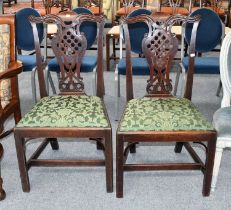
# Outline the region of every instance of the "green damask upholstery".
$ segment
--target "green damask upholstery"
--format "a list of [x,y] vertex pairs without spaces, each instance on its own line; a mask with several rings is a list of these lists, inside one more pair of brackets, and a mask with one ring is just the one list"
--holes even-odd
[[103,108],[102,101],[99,97],[93,96],[88,96],[82,95],[84,96],[51,96],[42,98],[29,113],[24,116],[17,125],[17,128],[26,127],[87,127],[97,127],[101,128],[105,127],[109,127],[106,116],[105,116]]
[[200,130],[214,130],[213,126],[206,119],[192,103],[188,100],[183,98],[179,99],[174,97],[164,98],[151,98],[145,97],[140,99],[134,99],[129,101],[126,107],[125,112],[120,125],[119,131],[123,132],[130,131],[171,131]]

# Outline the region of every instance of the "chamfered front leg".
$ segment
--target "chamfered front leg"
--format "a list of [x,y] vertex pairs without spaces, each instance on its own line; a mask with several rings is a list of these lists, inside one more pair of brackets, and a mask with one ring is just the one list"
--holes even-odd
[[124,147],[124,143],[123,141],[117,133],[116,142],[116,197],[118,198],[122,198],[123,196],[123,162],[124,158],[123,153]]
[[113,160],[112,143],[112,137],[111,130],[105,132],[105,158],[106,176],[106,182],[107,192],[113,192]]
[[28,174],[26,162],[25,147],[25,143],[24,138],[23,138],[18,135],[17,136],[16,130],[14,135],[15,137],[16,153],[17,151],[18,164],[20,173],[22,188],[24,192],[29,192],[30,190],[30,186]]
[[208,145],[207,146],[208,150],[206,156],[205,168],[203,184],[203,188],[202,192],[203,196],[209,196],[210,194],[211,187],[212,175],[213,171],[214,161],[216,146],[216,136],[215,138],[208,141]]

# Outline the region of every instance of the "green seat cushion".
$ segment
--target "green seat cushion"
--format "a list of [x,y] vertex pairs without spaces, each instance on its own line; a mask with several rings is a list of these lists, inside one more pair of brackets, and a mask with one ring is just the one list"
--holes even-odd
[[143,98],[130,100],[126,106],[124,115],[121,120],[119,131],[123,132],[130,131],[184,131],[193,130],[197,131],[206,130],[214,130],[214,128],[191,102],[191,101],[186,99],[180,98],[171,97],[165,98],[155,98],[145,97]]
[[102,100],[98,97],[94,96],[87,96],[51,96],[42,98],[34,107],[31,111],[24,116],[17,125],[18,128],[25,127],[55,127],[53,128],[60,127],[95,127],[100,128],[109,127],[109,125],[103,109],[103,104]]

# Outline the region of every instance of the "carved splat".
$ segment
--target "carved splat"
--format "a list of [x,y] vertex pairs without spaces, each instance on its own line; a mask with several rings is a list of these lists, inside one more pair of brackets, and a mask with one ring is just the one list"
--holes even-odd
[[170,68],[170,64],[176,53],[178,48],[178,42],[175,36],[169,31],[167,31],[160,27],[160,28],[154,30],[151,34],[151,36],[146,36],[143,40],[142,46],[144,54],[149,64],[150,70],[150,78],[148,81],[147,87],[146,89],[149,94],[159,93],[160,94],[169,94],[172,90],[172,86],[171,81],[169,77]]
[[54,36],[52,40],[52,48],[60,66],[61,70],[61,78],[59,82],[59,87],[61,92],[74,92],[72,91],[82,92],[84,89],[84,85],[82,77],[80,75],[80,68],[82,60],[87,48],[87,41],[84,35],[80,33],[79,28],[79,24],[77,20],[73,22],[69,22],[62,27],[58,27],[58,31]]
[[[132,87],[132,69],[129,49],[131,49],[128,28],[128,24],[131,24],[139,22],[143,22],[147,24],[149,31],[144,37],[142,44],[142,49],[145,56],[148,62],[150,71],[150,76],[147,82],[146,90],[149,95],[170,95],[172,90],[172,82],[170,78],[170,66],[177,52],[178,46],[178,41],[175,34],[171,32],[172,26],[177,23],[182,23],[181,24],[198,22],[200,18],[197,16],[193,17],[189,17],[178,15],[172,16],[165,21],[156,20],[153,16],[143,15],[130,18],[122,18],[121,23],[122,21],[123,28],[125,32],[125,40],[127,52],[126,54],[127,76],[127,85]],[[127,88],[130,90],[127,94],[129,99],[134,97],[133,96],[132,88]]]
[[[80,27],[83,21],[89,21],[98,22],[100,26],[99,35],[101,38],[104,24],[104,18],[100,16],[88,15],[87,14],[81,15],[74,15],[72,14],[68,16],[61,17],[54,15],[47,15],[43,17],[30,17],[30,21],[34,29],[36,24],[42,22],[46,24],[52,23],[57,25],[57,31],[54,35],[52,39],[51,45],[56,58],[60,67],[60,73],[59,88],[61,93],[71,93],[75,92],[84,93],[84,86],[83,79],[80,75],[80,70],[81,64],[87,48],[87,42],[86,38],[84,34],[80,32]],[[98,47],[102,48],[102,39],[98,43]],[[36,30],[34,30],[35,41],[36,39]],[[37,49],[36,54],[40,53]],[[101,66],[102,62],[99,62]]]

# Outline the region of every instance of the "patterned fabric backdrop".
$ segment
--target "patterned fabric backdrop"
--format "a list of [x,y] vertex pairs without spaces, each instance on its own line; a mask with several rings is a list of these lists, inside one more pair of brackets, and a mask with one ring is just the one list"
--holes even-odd
[[[0,72],[2,72],[8,69],[8,65],[10,60],[10,30],[9,25],[5,24],[1,24],[3,25],[0,25]],[[11,98],[11,88],[10,79],[6,79],[8,80],[4,80],[0,81],[0,91],[1,105],[3,108],[7,105],[8,105]]]

